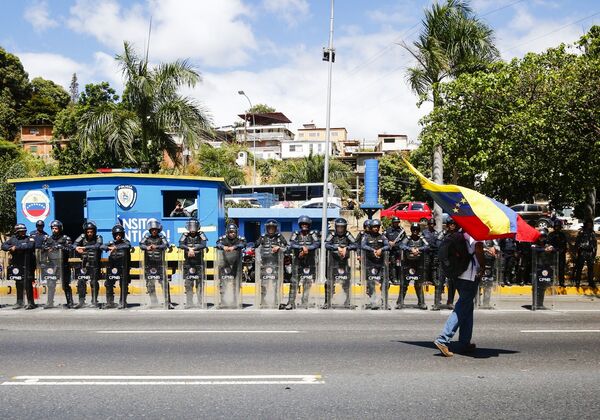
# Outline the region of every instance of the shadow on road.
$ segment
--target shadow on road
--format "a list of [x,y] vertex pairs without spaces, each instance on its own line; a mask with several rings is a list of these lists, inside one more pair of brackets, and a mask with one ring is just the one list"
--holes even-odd
[[[502,349],[490,348],[478,348],[472,353],[462,353],[451,344],[451,350],[460,355],[466,357],[480,359],[478,358],[485,359],[494,357],[498,357],[501,355],[514,354],[519,353],[519,351]],[[433,343],[433,341],[409,341],[393,340],[393,342],[406,344],[421,347],[435,350],[439,352],[437,348]],[[435,355],[441,357],[441,353],[438,353]]]

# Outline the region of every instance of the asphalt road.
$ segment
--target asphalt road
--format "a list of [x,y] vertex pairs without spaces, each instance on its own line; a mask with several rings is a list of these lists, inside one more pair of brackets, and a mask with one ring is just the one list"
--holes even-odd
[[0,418],[363,418],[600,418],[600,311],[590,310],[556,311],[499,311],[477,312],[474,337],[479,350],[471,356],[441,357],[432,342],[450,312],[393,311],[339,311],[335,312],[301,311],[92,311],[0,311]]

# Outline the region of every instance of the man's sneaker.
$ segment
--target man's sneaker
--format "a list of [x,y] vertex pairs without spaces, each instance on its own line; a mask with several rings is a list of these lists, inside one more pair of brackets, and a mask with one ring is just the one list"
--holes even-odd
[[448,346],[442,343],[437,340],[435,340],[434,343],[436,346],[440,351],[444,357],[451,357],[455,354],[449,350]]

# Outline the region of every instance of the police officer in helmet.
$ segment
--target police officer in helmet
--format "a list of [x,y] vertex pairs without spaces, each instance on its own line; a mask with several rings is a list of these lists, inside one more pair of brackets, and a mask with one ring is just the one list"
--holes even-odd
[[384,231],[384,235],[388,239],[390,246],[390,280],[396,283],[400,281],[401,275],[400,271],[401,269],[401,263],[402,255],[401,244],[406,237],[406,234],[404,230],[400,225],[400,220],[398,217],[394,216],[391,221],[391,226]]
[[[50,225],[52,234],[45,237],[42,246],[42,250],[46,255],[50,263],[55,262],[53,265],[60,264],[60,267],[56,267],[61,278],[61,284],[67,302],[65,308],[71,309],[74,305],[70,281],[71,283],[71,273],[69,267],[68,259],[72,246],[72,242],[71,238],[63,233],[63,225],[61,221],[57,220],[53,220]],[[47,302],[44,308],[47,309],[54,307],[54,300],[56,281],[47,281],[48,293]]]
[[325,303],[322,309],[328,309],[332,307],[332,301],[335,292],[336,276],[342,284],[342,289],[345,295],[344,308],[350,308],[351,304],[351,269],[349,264],[351,251],[356,250],[356,243],[352,234],[347,231],[347,221],[343,218],[337,218],[334,222],[334,231],[329,233],[326,239],[325,244],[328,254],[328,270],[327,281],[325,284]]
[[166,237],[162,232],[162,225],[159,220],[152,218],[147,221],[148,232],[145,233],[139,245],[140,249],[144,251],[144,273],[146,281],[147,292],[150,298],[150,306],[154,307],[158,305],[158,301],[156,293],[156,279],[162,285],[165,296],[166,306],[169,310],[173,308],[170,299],[170,294],[165,263],[165,253],[169,247],[169,243]]
[[[389,280],[387,276],[385,264],[385,254],[389,249],[389,241],[384,235],[380,233],[381,221],[377,219],[373,219],[370,224],[369,231],[363,237],[360,250],[364,253],[365,261],[361,261],[361,264],[365,264],[365,269],[361,270],[367,274],[367,279],[365,279],[367,286],[367,295],[371,301],[365,305],[365,309],[380,309],[380,305],[372,300],[374,295],[377,281],[380,281],[382,300],[381,304],[384,309],[389,309],[387,295],[389,284]],[[377,273],[376,276],[381,280],[375,280],[375,275],[370,274]]]
[[33,264],[35,242],[34,238],[27,235],[27,230],[24,224],[18,223],[14,228],[15,234],[1,245],[1,249],[10,253],[10,264],[7,268],[7,276],[15,281],[17,299],[16,304],[12,309],[19,309],[24,307],[23,295],[25,290],[28,303],[25,307],[27,310],[36,308],[33,289]]
[[[269,266],[274,269],[278,269],[280,255],[284,254],[288,245],[287,241],[285,239],[278,231],[278,223],[273,219],[269,219],[265,224],[265,233],[259,237],[255,243],[254,248],[259,250],[259,253],[262,265],[261,272],[265,266]],[[267,292],[267,286],[264,281],[261,281],[261,304],[260,302],[261,307],[265,306],[267,303],[265,299]],[[283,277],[283,273],[276,273],[281,278]],[[257,275],[262,276],[262,273],[257,272]],[[279,305],[279,301],[275,304]],[[274,302],[269,302],[270,304]]]
[[184,285],[186,297],[186,309],[193,307],[193,301],[194,287],[196,292],[198,306],[203,304],[203,282],[205,271],[204,256],[207,246],[207,237],[200,229],[200,222],[196,219],[190,219],[186,224],[187,232],[183,233],[179,241],[179,248],[184,250],[184,264],[183,269]]
[[302,282],[302,290],[301,305],[305,308],[308,304],[309,292],[312,284],[316,279],[316,249],[319,248],[319,237],[317,233],[311,230],[312,220],[307,216],[300,216],[298,220],[299,231],[295,231],[290,238],[290,247],[292,251],[293,260],[292,273],[288,302],[285,308],[287,310],[295,309],[296,303],[296,298],[298,287]]
[[421,229],[419,224],[415,222],[411,226],[411,235],[403,240],[402,247],[405,258],[405,273],[397,303],[397,309],[401,309],[404,305],[404,301],[410,281],[410,277],[414,278],[414,286],[418,301],[418,308],[425,310],[427,309],[424,299],[423,283],[425,254],[428,250],[429,246],[427,242],[421,234]]
[[[219,261],[220,266],[218,268],[222,274],[220,275],[221,279],[219,292],[222,304],[224,303],[225,286],[224,279],[240,279],[242,265],[241,267],[242,251],[247,246],[245,238],[238,235],[238,228],[236,224],[230,223],[227,227],[226,234],[218,238],[216,245],[216,249],[223,251],[223,261]],[[234,284],[234,293],[240,295],[239,284]],[[241,297],[236,295],[234,298],[234,304]]]
[[593,221],[589,219],[584,222],[584,226],[578,233],[576,240],[575,247],[577,255],[574,272],[575,286],[580,287],[582,271],[584,265],[588,266],[587,267],[588,285],[592,288],[596,288],[594,276],[594,264],[597,251],[597,241],[595,233],[593,229]]
[[77,289],[78,291],[79,303],[73,308],[78,309],[84,307],[87,290],[87,280],[90,280],[92,292],[92,306],[99,307],[98,297],[99,291],[100,265],[103,240],[102,236],[97,234],[97,226],[93,221],[89,221],[83,224],[84,232],[73,242],[73,248],[76,254],[81,257],[81,265],[77,272],[78,278]]
[[[107,273],[107,278],[105,282],[107,301],[105,307],[107,309],[116,308],[123,309],[127,308],[128,285],[130,280],[129,275],[129,270],[131,259],[131,243],[125,237],[125,230],[122,225],[117,224],[112,227],[111,232],[113,240],[103,246],[103,250],[109,252],[108,259],[109,261]],[[120,289],[119,306],[114,301],[114,287],[117,280],[119,283]]]

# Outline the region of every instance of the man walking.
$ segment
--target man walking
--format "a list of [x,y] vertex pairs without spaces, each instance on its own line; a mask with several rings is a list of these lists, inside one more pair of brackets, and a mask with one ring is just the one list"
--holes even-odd
[[444,262],[448,278],[456,274],[453,273],[459,273],[455,281],[455,286],[459,294],[459,298],[440,335],[433,342],[445,357],[451,357],[454,353],[448,347],[451,340],[458,330],[460,330],[459,337],[460,351],[465,353],[475,351],[475,344],[471,343],[473,323],[474,300],[477,293],[479,280],[482,275],[482,269],[484,265],[484,255],[483,242],[475,241],[470,235],[457,233],[449,245],[449,255],[453,256]]

